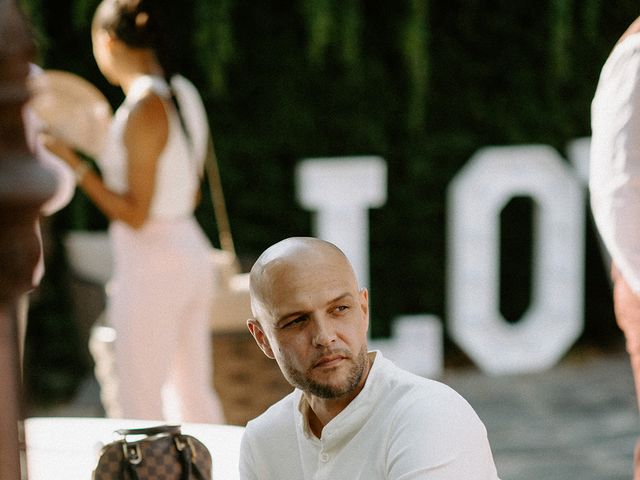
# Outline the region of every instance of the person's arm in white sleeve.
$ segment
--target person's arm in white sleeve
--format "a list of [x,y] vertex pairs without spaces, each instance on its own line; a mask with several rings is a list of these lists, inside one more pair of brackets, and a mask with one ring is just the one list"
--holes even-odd
[[41,208],[41,214],[45,216],[49,216],[59,211],[70,203],[74,195],[76,187],[75,175],[72,169],[63,161],[51,153],[38,141],[35,151],[35,155],[38,160],[55,175],[56,181],[56,189],[54,195],[45,202]]
[[53,195],[41,206],[41,214],[45,216],[49,216],[57,212],[69,204],[72,199],[75,192],[76,185],[74,172],[64,161],[47,150],[42,143],[38,135],[43,126],[33,109],[26,105],[23,110],[23,122],[25,130],[25,135],[27,143],[36,160],[48,169],[54,174],[56,181],[56,189]]
[[592,131],[589,185],[591,208],[599,233],[614,263],[635,293],[640,295],[640,62],[640,37],[636,35],[618,44],[603,67],[591,110]]

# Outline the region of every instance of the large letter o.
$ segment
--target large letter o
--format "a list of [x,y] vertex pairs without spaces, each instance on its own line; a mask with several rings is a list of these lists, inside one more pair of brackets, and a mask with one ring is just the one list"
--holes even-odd
[[[555,365],[574,343],[583,330],[584,200],[584,188],[552,147],[531,145],[515,147],[488,147],[477,152],[451,183],[448,190],[448,244],[449,248],[447,290],[448,328],[453,339],[484,372],[491,374],[509,374],[544,370]],[[513,196],[530,196],[534,202],[533,277],[530,307],[520,320],[513,324],[506,322],[499,310],[499,247],[500,212]]]

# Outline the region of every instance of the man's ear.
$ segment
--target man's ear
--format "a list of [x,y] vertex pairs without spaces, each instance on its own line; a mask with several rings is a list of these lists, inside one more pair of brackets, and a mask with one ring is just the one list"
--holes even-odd
[[366,288],[362,288],[359,293],[360,295],[359,302],[362,313],[366,316],[368,321],[369,313],[368,291]]
[[249,318],[246,323],[249,330],[258,345],[265,355],[271,359],[275,359],[275,356],[269,342],[268,338],[262,328],[258,320],[253,318]]

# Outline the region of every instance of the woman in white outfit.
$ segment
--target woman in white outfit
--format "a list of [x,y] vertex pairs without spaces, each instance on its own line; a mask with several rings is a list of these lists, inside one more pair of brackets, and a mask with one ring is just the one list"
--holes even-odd
[[109,81],[123,89],[126,98],[115,114],[103,153],[98,161],[102,178],[57,138],[46,136],[47,147],[66,161],[75,171],[78,184],[110,220],[109,232],[114,258],[114,274],[107,305],[108,320],[117,333],[115,362],[119,381],[119,417],[194,422],[223,423],[221,404],[212,387],[212,358],[209,323],[214,275],[210,260],[210,244],[193,215],[197,201],[204,158],[204,132],[208,131],[201,100],[191,83],[177,75],[169,82],[159,59],[157,42],[160,31],[151,0],[103,0],[96,10],[92,27],[93,52],[100,70]]

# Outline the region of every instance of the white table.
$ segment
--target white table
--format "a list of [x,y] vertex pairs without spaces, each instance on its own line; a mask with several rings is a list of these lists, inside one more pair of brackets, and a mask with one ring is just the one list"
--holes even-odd
[[[113,431],[124,428],[138,428],[159,425],[163,422],[151,421],[96,418],[42,417],[26,419],[25,430],[29,480],[89,480],[97,460],[97,455],[102,445],[119,438]],[[182,423],[182,433],[193,435],[204,443],[211,452],[213,460],[213,480],[239,480],[238,464],[240,441],[245,428],[237,426]]]

